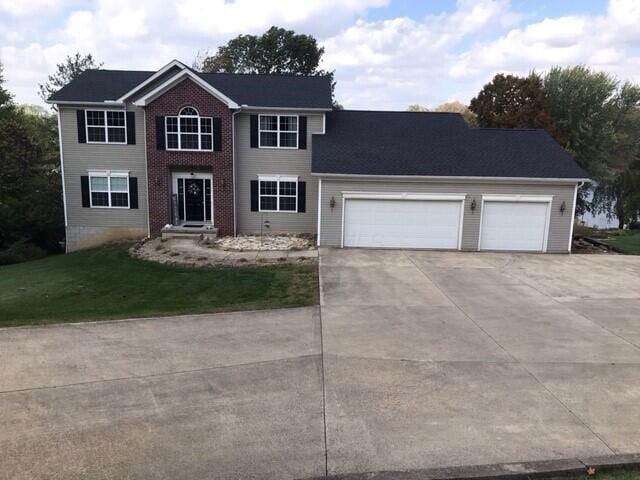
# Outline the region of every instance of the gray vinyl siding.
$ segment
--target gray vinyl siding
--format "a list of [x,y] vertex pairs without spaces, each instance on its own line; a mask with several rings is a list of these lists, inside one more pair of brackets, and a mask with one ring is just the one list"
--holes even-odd
[[[59,107],[61,128],[67,219],[68,227],[123,227],[148,232],[147,213],[148,209],[147,198],[147,184],[145,158],[144,110],[135,107],[136,131],[136,145],[91,144],[78,142],[76,109],[100,110],[93,106],[79,107]],[[109,170],[130,171],[130,176],[138,178],[138,209],[82,208],[81,179],[90,170]]]
[[[338,180],[324,176],[321,188],[321,233],[320,244],[324,246],[340,246],[342,233],[342,211],[343,203],[342,192],[369,192],[457,194],[466,194],[463,222],[462,243],[462,250],[477,250],[479,241],[482,195],[500,194],[511,195],[553,195],[547,247],[547,251],[557,253],[568,251],[574,198],[575,184],[494,183],[433,181],[394,181],[389,179],[383,180]],[[565,202],[566,209],[563,215],[560,211],[561,202]],[[477,202],[475,211],[470,210],[473,199]],[[335,200],[335,208],[329,208],[332,196]]]
[[[307,116],[307,149],[280,149],[250,148],[250,113],[236,114],[235,121],[236,134],[235,138],[236,158],[236,211],[237,231],[242,234],[259,232],[263,220],[269,220],[271,233],[317,233],[317,178],[311,176],[312,133],[321,133],[323,126],[323,114],[278,111],[274,112],[263,111],[254,113],[295,114]],[[306,182],[306,213],[270,212],[251,212],[250,181],[258,179],[258,175],[285,175],[298,176],[300,181]]]

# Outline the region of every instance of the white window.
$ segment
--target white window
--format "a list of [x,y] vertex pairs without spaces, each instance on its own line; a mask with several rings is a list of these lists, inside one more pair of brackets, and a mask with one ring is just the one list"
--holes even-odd
[[99,172],[89,172],[90,203],[91,208],[129,208],[129,177],[128,173]]
[[298,149],[298,116],[294,115],[259,115],[259,148],[287,148]]
[[88,143],[106,143],[127,144],[126,119],[126,115],[124,111],[107,110],[85,110],[86,139]]
[[178,116],[171,116],[165,117],[166,146],[167,150],[200,150],[209,151],[213,150],[213,138],[212,117],[200,117],[198,111],[192,107],[185,107],[180,110]]
[[275,176],[269,177],[259,177],[259,211],[264,212],[297,212],[297,196],[298,190],[297,186],[298,178],[296,177]]

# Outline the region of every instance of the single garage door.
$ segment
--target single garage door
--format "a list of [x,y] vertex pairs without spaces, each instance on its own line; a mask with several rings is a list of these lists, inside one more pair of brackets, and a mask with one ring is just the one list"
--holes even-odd
[[525,251],[542,252],[546,250],[546,238],[548,229],[549,201],[499,201],[485,200],[483,204],[482,221],[480,239],[480,250]]
[[426,200],[422,199],[383,199],[349,198],[345,199],[344,216],[343,243],[345,247],[421,248],[430,249],[458,249],[461,228],[463,199]]

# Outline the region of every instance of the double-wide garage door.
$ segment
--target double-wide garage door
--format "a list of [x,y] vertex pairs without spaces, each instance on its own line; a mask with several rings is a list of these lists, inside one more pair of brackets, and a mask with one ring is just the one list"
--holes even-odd
[[[343,246],[350,247],[413,248],[436,249],[460,249],[463,230],[463,212],[464,196],[451,195],[436,199],[406,198],[345,198],[343,226]],[[481,217],[478,245],[479,250],[521,251],[545,252],[549,218],[549,200],[531,199],[520,199],[512,201],[505,198],[487,198],[482,203],[482,212],[474,212]]]
[[350,198],[345,200],[343,242],[346,247],[424,248],[435,249],[458,249],[460,242],[463,199],[424,200],[420,199],[366,199]]

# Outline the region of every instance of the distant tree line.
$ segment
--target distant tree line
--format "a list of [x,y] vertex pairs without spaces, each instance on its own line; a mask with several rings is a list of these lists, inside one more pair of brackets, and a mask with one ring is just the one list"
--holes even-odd
[[[498,74],[466,106],[456,101],[436,107],[434,111],[453,111],[461,113],[470,126],[501,128],[540,128],[545,130],[576,159],[596,183],[591,201],[587,201],[583,191],[579,197],[577,214],[587,211],[601,212],[618,218],[620,228],[638,219],[640,208],[640,86],[629,82],[622,83],[609,74],[592,70],[584,66],[567,67],[554,67],[544,75],[533,72],[526,76]],[[410,105],[409,110],[424,108],[418,105]]]

